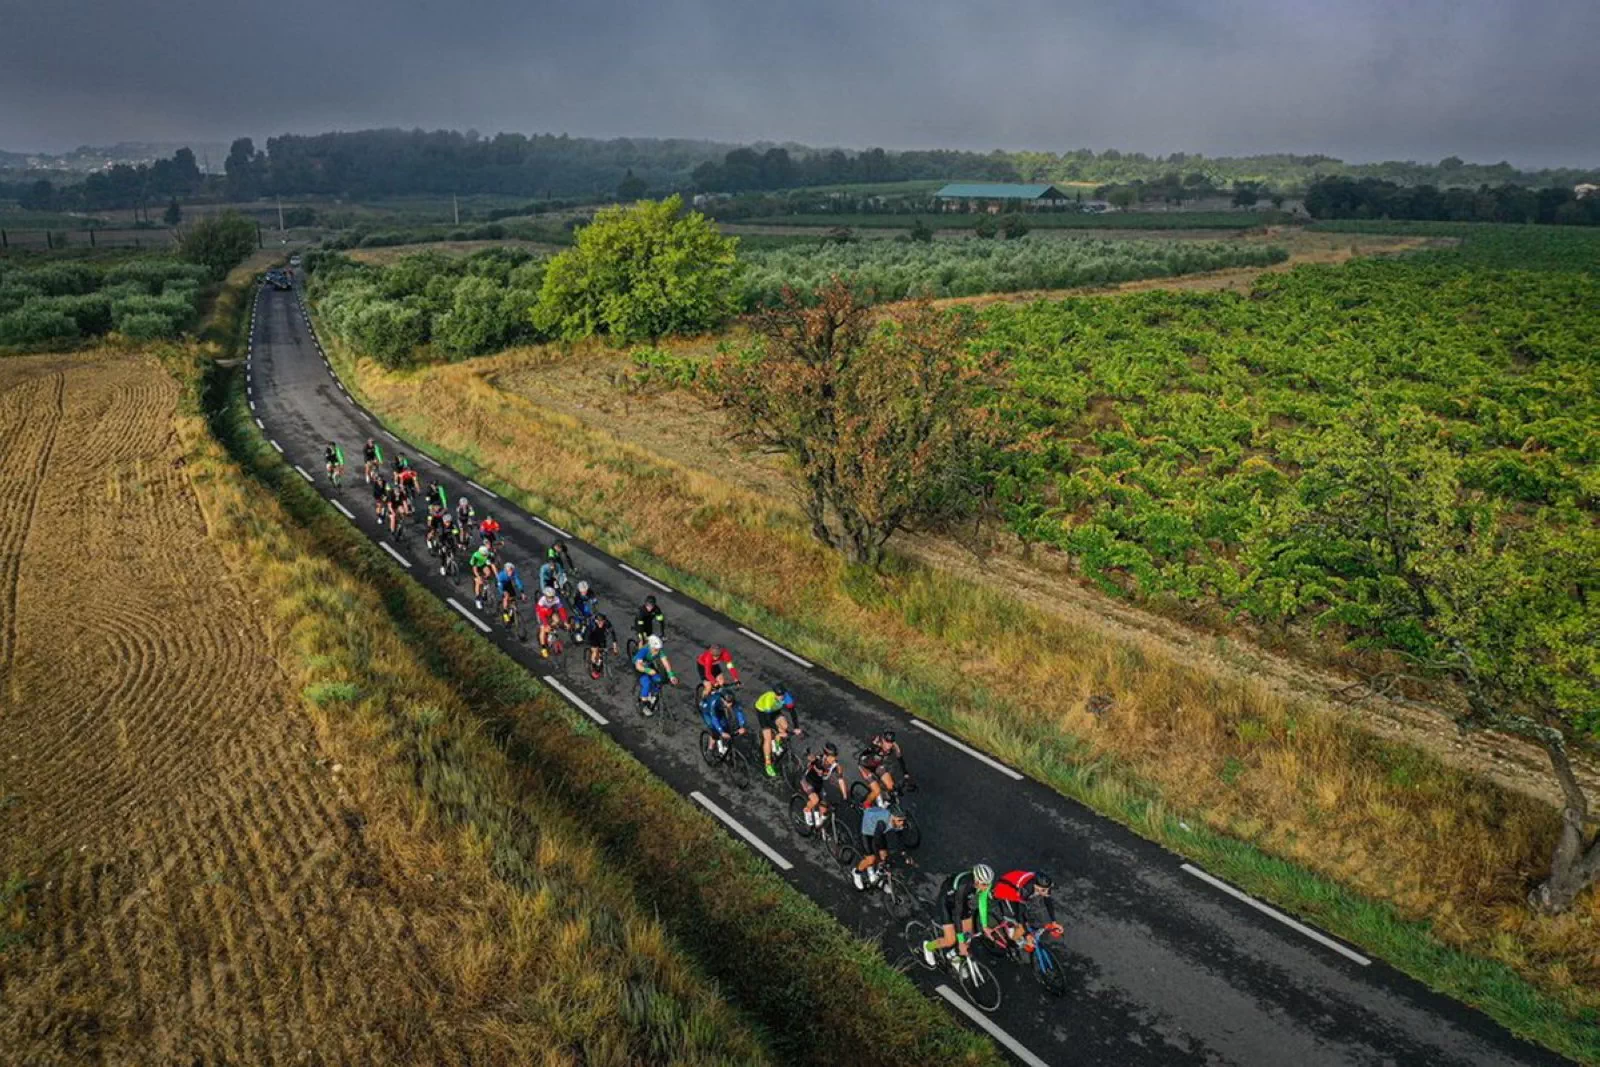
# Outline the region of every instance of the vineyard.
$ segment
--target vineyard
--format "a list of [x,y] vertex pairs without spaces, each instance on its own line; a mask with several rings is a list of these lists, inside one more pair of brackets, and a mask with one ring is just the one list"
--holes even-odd
[[148,257],[115,263],[69,262],[23,267],[0,263],[0,346],[66,342],[102,335],[114,330],[130,338],[144,340],[174,336],[193,321],[207,270],[202,266],[165,257]]
[[1101,285],[1244,266],[1266,266],[1287,260],[1287,251],[1277,247],[1218,242],[1072,239],[1028,238],[1006,241],[974,239],[922,243],[875,241],[826,244],[819,247],[746,253],[743,283],[747,308],[780,304],[786,288],[810,293],[836,276],[846,277],[854,288],[879,300],[955,297],[991,293]]
[[[1310,613],[1405,647],[1408,635],[1396,630],[1389,578],[1359,537],[1341,538],[1316,519],[1364,455],[1377,456],[1397,480],[1516,535],[1501,549],[1533,560],[1575,552],[1595,559],[1600,425],[1600,280],[1588,273],[1462,269],[1488,252],[1302,270],[1260,278],[1251,293],[1163,293],[990,308],[983,342],[1004,352],[1016,377],[1011,409],[1042,442],[1038,451],[1013,455],[1000,480],[1011,528],[1024,538],[1069,550],[1084,572],[1110,591],[1184,599],[1214,598],[1259,620],[1283,620]],[[1566,241],[1549,249],[1536,242],[1526,255],[1535,260],[1572,252]],[[1402,497],[1396,510],[1431,507]]]

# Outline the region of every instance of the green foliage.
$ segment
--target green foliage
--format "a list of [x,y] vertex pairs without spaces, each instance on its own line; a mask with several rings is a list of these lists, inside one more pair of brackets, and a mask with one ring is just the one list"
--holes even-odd
[[357,350],[391,367],[425,356],[424,347],[431,344],[439,355],[455,358],[481,354],[536,337],[528,311],[537,302],[545,264],[530,253],[517,249],[490,249],[465,257],[452,257],[433,251],[404,257],[385,267],[358,264],[328,252],[309,254],[304,266],[310,278],[310,293],[325,325]]
[[177,199],[174,195],[170,200],[163,214],[163,222],[170,227],[178,225],[182,217],[182,211]]
[[934,238],[934,232],[919,215],[914,221],[907,235],[910,241],[924,244],[931,243]]
[[[7,318],[0,330],[0,345],[55,343],[102,335],[114,329],[137,338],[172,337],[192,323],[199,305],[201,283],[209,276],[205,267],[165,257],[146,257],[108,264],[94,262],[49,264],[41,267],[0,269],[0,314]],[[131,333],[124,322],[132,315],[140,319]]]
[[700,332],[724,322],[734,311],[734,283],[738,270],[735,239],[723,237],[700,213],[684,213],[680,197],[602,210],[579,232],[575,247],[554,257],[547,269],[533,321],[540,329],[569,340],[603,333],[620,341],[653,340],[672,333]]
[[1003,222],[1001,231],[1005,239],[1014,240],[1026,236],[1030,230],[1028,223],[1020,213],[1008,213]]
[[787,248],[745,254],[749,267],[743,278],[742,304],[747,308],[779,305],[787,288],[810,294],[837,277],[846,278],[859,296],[888,301],[922,297],[941,298],[999,292],[1100,285],[1238,266],[1261,266],[1283,261],[1287,253],[1281,248],[1249,244],[1192,241],[1170,242],[1031,237],[1000,243],[981,240],[947,240],[925,245],[881,240]]
[[224,212],[203,218],[192,224],[183,232],[179,244],[181,257],[207,267],[213,279],[220,279],[252,253],[257,248],[257,230],[254,222],[235,212]]
[[123,316],[120,325],[120,332],[133,340],[153,340],[173,336],[177,331],[176,325],[172,319],[155,312],[141,312]]
[[0,345],[22,345],[69,340],[78,337],[77,325],[72,316],[63,310],[47,306],[41,302],[33,302],[0,316]]

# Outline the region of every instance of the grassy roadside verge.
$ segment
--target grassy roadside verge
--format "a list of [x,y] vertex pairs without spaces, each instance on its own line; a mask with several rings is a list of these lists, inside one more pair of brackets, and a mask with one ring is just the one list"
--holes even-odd
[[[993,1046],[962,1028],[883,962],[874,947],[856,939],[599,732],[466,626],[428,593],[394,572],[388,560],[344,521],[264,444],[245,411],[242,372],[216,368],[205,400],[212,431],[238,463],[277,500],[243,517],[269,538],[285,513],[305,534],[290,533],[334,558],[325,569],[349,573],[381,594],[381,615],[401,633],[408,657],[458,696],[459,731],[444,731],[437,715],[418,715],[416,753],[404,759],[438,804],[438,816],[480,825],[495,870],[509,880],[543,879],[545,854],[517,849],[523,797],[539,797],[599,845],[595,865],[656,915],[675,951],[688,956],[759,1029],[770,1051],[783,1062],[831,1062],[851,1046],[870,1047],[887,1062],[998,1063]],[[344,621],[355,644],[363,642],[361,615],[305,588],[295,627],[323,627],[322,614]],[[309,682],[308,690],[338,707],[349,682],[336,669]],[[483,776],[503,774],[512,799],[479,786]],[[319,649],[335,636],[325,632],[314,644]]]
[[[1555,920],[1532,917],[1519,905],[1519,883],[1544,857],[1554,814],[1535,802],[1502,793],[1415,750],[1381,742],[1335,720],[1151,656],[1146,649],[1098,640],[950,576],[908,567],[882,578],[845,571],[794,533],[788,517],[728,487],[494,388],[494,359],[406,374],[386,374],[329,345],[344,380],[396,429],[470,476],[726,613],[960,735],[1230,880],[1364,947],[1431,986],[1483,1009],[1511,1030],[1577,1058],[1600,1063],[1592,907]],[[1117,693],[1112,711],[1099,715],[1085,707],[1090,694]],[[1017,638],[996,647],[991,630],[1001,616]]]

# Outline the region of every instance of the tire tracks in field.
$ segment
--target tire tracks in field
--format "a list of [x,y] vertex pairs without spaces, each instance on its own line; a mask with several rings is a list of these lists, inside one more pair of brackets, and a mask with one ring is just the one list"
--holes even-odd
[[[24,476],[22,490],[26,495],[26,504],[21,510],[20,521],[4,522],[5,514],[0,512],[0,560],[5,565],[0,581],[6,588],[6,620],[4,648],[0,648],[0,676],[9,680],[12,703],[20,703],[21,695],[15,664],[16,650],[20,637],[18,610],[22,562],[31,534],[39,499],[45,484],[58,433],[65,414],[64,403],[65,374],[58,369],[49,376],[53,386],[53,395],[44,432],[44,443],[32,466],[31,486]],[[8,456],[0,456],[0,471],[13,469]],[[10,486],[0,485],[0,491],[10,496]],[[28,418],[28,412],[24,409],[23,418]]]

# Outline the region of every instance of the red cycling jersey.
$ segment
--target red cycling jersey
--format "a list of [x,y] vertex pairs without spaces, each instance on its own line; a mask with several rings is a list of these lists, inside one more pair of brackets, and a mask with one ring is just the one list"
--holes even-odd
[[737,669],[733,666],[731,654],[726,648],[722,648],[719,655],[714,655],[712,648],[707,648],[697,659],[701,676],[704,680],[709,681],[723,668],[733,681],[737,682],[739,678]]
[[1018,870],[1005,873],[999,878],[993,888],[993,897],[1011,903],[1023,903],[1023,892],[1035,878],[1035,872]]
[[495,537],[500,532],[500,525],[497,520],[490,519],[486,519],[481,523],[479,528],[481,533],[485,536],[491,538]]

